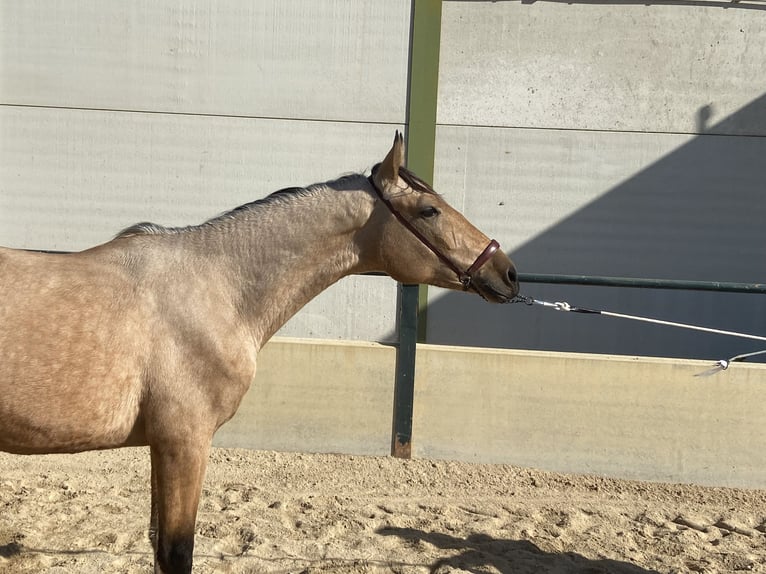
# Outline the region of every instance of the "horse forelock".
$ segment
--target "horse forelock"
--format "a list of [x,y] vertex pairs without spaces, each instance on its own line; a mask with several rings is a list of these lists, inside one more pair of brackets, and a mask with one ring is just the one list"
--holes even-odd
[[[408,169],[402,166],[398,170],[399,177],[407,183],[409,187],[414,190],[429,194],[440,195],[433,188],[432,186]],[[373,175],[381,164],[376,164],[372,170]]]
[[439,194],[434,190],[432,186],[412,172],[404,167],[399,167],[399,175],[409,186],[418,191],[435,195]]

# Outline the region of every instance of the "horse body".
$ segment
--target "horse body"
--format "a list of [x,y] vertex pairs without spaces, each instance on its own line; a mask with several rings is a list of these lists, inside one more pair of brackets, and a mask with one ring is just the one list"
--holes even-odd
[[[83,254],[59,255],[28,253],[2,249],[0,255],[0,347],[2,354],[0,412],[0,449],[17,453],[69,452],[129,444],[139,412],[143,353],[141,339],[130,336],[141,322],[142,309],[135,304],[136,294],[117,269],[100,263]],[[119,316],[120,325],[116,330],[114,322]]]
[[[149,224],[135,225],[101,246],[73,254],[45,254],[0,248],[0,451],[31,454],[149,445],[152,459],[152,517],[150,531],[156,554],[155,572],[191,572],[195,518],[209,449],[214,432],[234,415],[254,376],[257,353],[277,329],[314,296],[347,274],[379,270],[405,282],[424,282],[452,288],[470,288],[398,222],[375,195],[382,193],[415,223],[418,230],[465,269],[488,240],[430,190],[418,191],[399,176],[403,149],[400,136],[372,179],[357,175],[303,189],[281,191],[198,226],[168,229]],[[471,288],[490,301],[509,301],[518,291],[513,265],[503,253],[485,250]]]

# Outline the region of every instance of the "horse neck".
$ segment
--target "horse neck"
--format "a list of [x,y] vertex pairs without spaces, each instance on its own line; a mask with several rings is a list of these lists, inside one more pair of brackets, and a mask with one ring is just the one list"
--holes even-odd
[[236,213],[220,227],[221,245],[227,256],[230,276],[238,290],[240,316],[244,317],[259,348],[291,317],[316,295],[346,275],[365,270],[360,248],[355,241],[357,232],[369,219],[374,203],[371,193],[364,185],[365,179],[361,178],[356,189],[334,189],[326,185],[311,187],[308,193]]

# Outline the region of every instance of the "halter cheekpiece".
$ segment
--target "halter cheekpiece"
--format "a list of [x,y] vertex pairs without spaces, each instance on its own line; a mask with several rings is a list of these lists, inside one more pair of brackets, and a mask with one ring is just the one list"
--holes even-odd
[[375,182],[371,174],[368,179],[379,198],[396,218],[401,223],[422,243],[456,274],[458,279],[464,290],[468,290],[472,283],[474,274],[493,256],[500,246],[496,240],[492,239],[471,265],[464,271],[459,268],[452,260],[443,253],[408,220],[393,205],[390,200],[386,198]]

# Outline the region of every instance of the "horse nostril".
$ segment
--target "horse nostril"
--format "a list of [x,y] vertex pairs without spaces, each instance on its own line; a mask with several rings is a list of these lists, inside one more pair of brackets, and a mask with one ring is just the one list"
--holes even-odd
[[508,269],[507,273],[507,277],[510,284],[517,284],[518,282],[518,275],[516,269],[512,266]]

